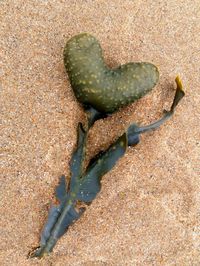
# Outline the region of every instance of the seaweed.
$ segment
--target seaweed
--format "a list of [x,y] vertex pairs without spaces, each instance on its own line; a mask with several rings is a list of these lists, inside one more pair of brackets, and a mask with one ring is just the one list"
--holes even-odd
[[36,249],[36,251],[30,256],[41,257],[46,253],[51,252],[57,241],[65,232],[69,226],[76,220],[78,219],[83,212],[83,210],[76,210],[77,201],[90,202],[96,197],[101,188],[101,183],[100,183],[102,176],[106,174],[115,164],[120,157],[122,157],[126,150],[127,144],[127,137],[126,133],[120,137],[103,153],[99,157],[99,158],[90,163],[85,172],[82,176],[80,175],[82,166],[77,162],[81,162],[84,158],[85,139],[80,131],[80,125],[79,128],[79,132],[78,143],[80,144],[73,154],[73,162],[71,166],[72,179],[69,188],[69,193],[66,189],[65,177],[61,175],[60,183],[56,189],[56,194],[57,198],[60,202],[59,206],[54,206],[50,208],[48,219],[46,224],[41,235],[40,247]]
[[[66,178],[63,174],[60,178],[60,182],[55,191],[56,197],[59,201],[59,205],[54,205],[50,208],[47,221],[41,234],[40,243],[39,247],[29,254],[32,257],[36,257],[40,258],[51,252],[59,239],[77,219],[79,219],[85,210],[85,208],[80,208],[80,202],[88,204],[94,200],[101,189],[101,178],[114,167],[117,162],[125,153],[128,146],[135,147],[140,141],[140,134],[159,128],[164,122],[172,116],[176,107],[185,94],[183,90],[181,81],[179,77],[175,79],[177,86],[173,102],[169,111],[164,110],[163,116],[158,121],[146,126],[139,126],[135,123],[131,124],[123,134],[119,137],[104,151],[99,152],[95,157],[91,159],[87,166],[85,164],[86,152],[86,148],[88,133],[90,129],[98,119],[102,119],[122,106],[136,99],[134,95],[138,95],[137,90],[140,90],[140,97],[146,93],[153,85],[157,80],[157,69],[152,65],[140,63],[138,66],[136,63],[124,65],[124,69],[133,68],[140,75],[142,79],[146,77],[145,86],[138,85],[131,89],[136,88],[132,95],[131,101],[121,91],[122,103],[113,101],[113,95],[106,98],[106,94],[105,90],[106,82],[102,81],[102,98],[100,99],[93,95],[91,98],[87,92],[85,95],[85,87],[81,87],[76,84],[80,84],[80,77],[85,78],[86,73],[90,73],[91,69],[87,64],[91,63],[94,58],[98,71],[104,67],[105,72],[108,71],[102,58],[100,56],[102,52],[99,44],[93,36],[86,34],[82,34],[72,38],[68,43],[64,53],[65,57],[65,61],[72,86],[79,101],[82,103],[87,115],[87,124],[78,123],[77,132],[77,144],[72,156],[70,163],[71,178],[69,184],[66,184]],[[91,53],[92,48],[92,58],[85,65],[80,63],[81,58],[85,58],[85,54]],[[111,72],[107,75],[112,75],[124,70],[122,66],[115,70],[114,74]],[[79,73],[78,78],[74,78],[76,71]],[[127,81],[125,90],[128,88],[129,81]],[[150,69],[143,75],[143,71],[147,71],[144,69]],[[108,90],[112,93],[112,89],[108,86]],[[73,65],[72,62],[75,62],[79,65]],[[78,59],[76,53],[78,50]],[[105,103],[106,101],[110,104]]]
[[159,73],[157,67],[150,63],[144,62],[128,63],[120,66],[114,69],[111,69],[105,64],[102,53],[102,49],[97,39],[93,36],[87,33],[83,33],[75,36],[68,41],[64,50],[64,61],[71,85],[78,100],[82,103],[93,107],[102,113],[112,113],[122,107],[133,102],[146,94],[157,84],[159,77]]

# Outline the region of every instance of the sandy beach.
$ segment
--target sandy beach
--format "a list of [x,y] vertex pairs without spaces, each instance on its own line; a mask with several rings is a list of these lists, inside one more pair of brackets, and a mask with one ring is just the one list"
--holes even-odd
[[[53,266],[154,266],[166,265],[195,266],[200,265],[200,169],[199,164],[200,140],[200,0],[137,1],[123,0],[108,1],[104,0],[41,0],[0,0],[0,64],[1,154],[0,203],[0,266],[32,266],[36,265]],[[33,248],[38,246],[40,234],[47,217],[50,205],[56,201],[54,191],[61,175],[65,174],[68,180],[70,176],[69,162],[76,143],[76,131],[78,122],[85,121],[84,111],[73,94],[63,63],[63,50],[66,43],[71,37],[82,32],[87,32],[95,36],[101,44],[106,62],[111,68],[129,62],[150,62],[158,66],[160,73],[159,83],[149,94],[105,119],[97,121],[90,132],[87,149],[88,159],[104,148],[105,149],[134,122],[143,125],[150,123],[161,117],[163,109],[169,109],[175,93],[175,78],[178,74],[182,80],[186,94],[177,109],[173,117],[158,130],[142,135],[140,144],[135,147],[129,147],[125,155],[110,172],[103,177],[102,190],[83,215],[58,242],[51,254],[40,260],[27,258],[28,254]]]

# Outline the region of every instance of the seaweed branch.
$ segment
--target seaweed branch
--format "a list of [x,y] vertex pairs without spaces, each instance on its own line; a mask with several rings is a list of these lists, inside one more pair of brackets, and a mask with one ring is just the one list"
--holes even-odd
[[177,76],[176,81],[177,87],[174,99],[170,111],[164,111],[163,117],[157,121],[149,125],[140,127],[135,124],[131,125],[124,134],[119,137],[106,151],[100,153],[92,159],[84,171],[85,152],[88,134],[90,129],[96,120],[105,117],[105,114],[103,114],[91,107],[86,108],[88,122],[85,130],[81,123],[78,124],[78,134],[77,147],[72,156],[71,162],[70,163],[71,177],[69,186],[67,187],[64,174],[60,179],[60,183],[56,189],[56,196],[60,203],[58,206],[52,206],[50,209],[47,222],[41,234],[40,246],[35,251],[31,253],[30,257],[42,257],[46,254],[50,253],[60,237],[67,231],[68,227],[80,217],[84,210],[85,209],[78,209],[77,202],[80,201],[88,203],[93,201],[101,188],[101,180],[102,176],[112,169],[118,160],[123,156],[126,151],[127,146],[133,146],[139,143],[139,135],[159,127],[168,119],[172,116],[177,105],[184,95],[181,81]]

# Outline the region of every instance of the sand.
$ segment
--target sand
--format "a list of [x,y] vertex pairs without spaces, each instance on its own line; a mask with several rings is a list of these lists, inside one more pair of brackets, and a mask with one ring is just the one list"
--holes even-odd
[[[0,46],[1,134],[1,162],[0,199],[1,209],[0,226],[0,265],[4,266],[27,265],[85,266],[102,265],[135,265],[139,266],[152,265],[200,265],[200,174],[198,162],[200,151],[200,103],[199,99],[200,73],[200,0],[137,1],[119,0],[112,1],[98,0],[65,0],[37,0],[33,1],[17,0],[0,0]],[[172,119],[158,130],[142,136],[140,145],[128,149],[126,155],[119,161],[114,169],[103,177],[102,191],[82,216],[59,241],[51,255],[40,260],[27,258],[28,252],[39,244],[39,236],[46,219],[50,204],[55,201],[54,190],[61,174],[65,174],[69,178],[69,161],[76,144],[76,128],[79,121],[85,121],[84,112],[76,100],[69,83],[64,67],[62,54],[66,41],[73,36],[82,32],[89,32],[98,38],[103,48],[106,62],[112,67],[131,61],[144,61],[151,62],[158,66],[160,71],[160,82],[151,93],[108,118],[97,122],[91,131],[88,143],[88,156],[92,156],[100,150],[104,149],[134,121],[141,124],[146,124],[160,118],[163,108],[169,108],[175,92],[175,78],[178,73],[184,84],[186,95],[178,107]]]

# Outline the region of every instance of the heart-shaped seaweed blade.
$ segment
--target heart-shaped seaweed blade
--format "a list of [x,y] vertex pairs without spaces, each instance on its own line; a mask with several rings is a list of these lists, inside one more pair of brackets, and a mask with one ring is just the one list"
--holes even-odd
[[128,104],[131,103],[140,98],[150,91],[156,84],[159,78],[159,73],[157,67],[150,63],[129,63],[120,66],[114,69],[110,69],[105,63],[103,58],[101,46],[100,45],[96,38],[91,35],[86,33],[82,33],[71,38],[67,43],[64,50],[64,63],[74,92],[78,100],[85,105],[91,106],[95,109],[102,113],[111,113]]

